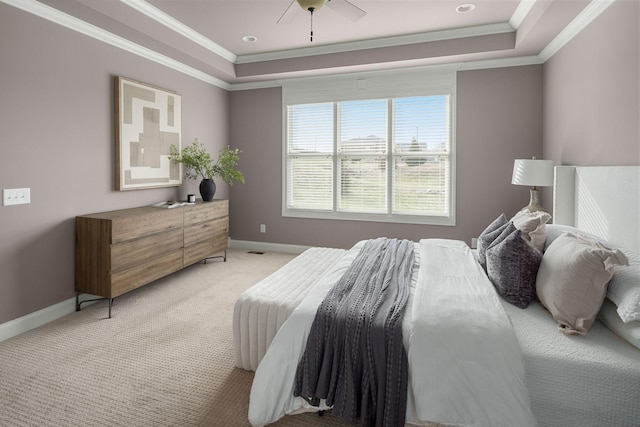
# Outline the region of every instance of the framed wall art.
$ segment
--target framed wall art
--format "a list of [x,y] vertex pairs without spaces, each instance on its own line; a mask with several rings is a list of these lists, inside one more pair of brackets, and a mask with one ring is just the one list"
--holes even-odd
[[182,164],[169,161],[170,147],[175,144],[181,150],[182,117],[181,110],[181,96],[177,93],[118,76],[115,76],[116,167],[116,189],[120,191],[164,187],[182,185]]

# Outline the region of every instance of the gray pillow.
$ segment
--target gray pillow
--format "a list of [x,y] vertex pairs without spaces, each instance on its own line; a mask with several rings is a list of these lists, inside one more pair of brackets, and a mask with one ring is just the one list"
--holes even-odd
[[485,256],[486,249],[501,232],[502,231],[496,231],[505,226],[508,222],[503,212],[499,217],[495,219],[492,223],[488,225],[478,238],[477,247],[477,259],[478,261],[486,271],[486,254]]
[[499,241],[494,242],[486,251],[487,267],[487,274],[499,293],[510,303],[522,309],[526,308],[534,299],[536,295],[536,279],[539,267],[543,256],[542,252],[535,247],[528,241],[523,238],[521,230],[516,229]]

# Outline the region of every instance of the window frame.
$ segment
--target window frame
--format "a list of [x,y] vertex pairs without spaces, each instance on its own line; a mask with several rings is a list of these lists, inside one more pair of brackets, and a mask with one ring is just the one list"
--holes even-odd
[[[417,70],[362,74],[351,76],[335,76],[320,78],[297,79],[283,84],[282,109],[282,216],[286,217],[398,223],[451,226],[456,226],[456,134],[456,74],[455,69],[444,67],[437,70]],[[449,95],[449,134],[450,138],[448,172],[448,204],[449,214],[445,216],[435,215],[393,214],[389,208],[386,213],[375,213],[347,212],[339,210],[338,193],[340,189],[339,168],[340,154],[337,149],[337,139],[334,137],[333,160],[333,211],[288,208],[288,170],[288,105],[361,100],[384,99],[390,100],[397,98],[435,95]],[[388,142],[391,146],[387,151],[387,204],[390,204],[394,162],[392,143]]]

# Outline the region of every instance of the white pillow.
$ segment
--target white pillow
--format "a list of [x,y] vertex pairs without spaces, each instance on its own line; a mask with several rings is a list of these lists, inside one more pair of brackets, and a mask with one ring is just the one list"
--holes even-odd
[[548,248],[553,241],[566,232],[570,232],[574,234],[579,234],[579,230],[574,227],[566,225],[552,224],[546,224],[546,236],[544,250]]
[[574,234],[582,236],[590,240],[599,241],[606,245],[607,243],[602,239],[594,235],[580,230],[572,226],[567,225],[553,224],[546,224],[546,237],[544,249],[546,250],[551,243],[558,237],[566,232],[570,232]]
[[541,302],[550,312],[564,334],[586,335],[601,307],[607,291],[607,285],[612,276],[614,266],[627,264],[628,260],[620,250],[614,249],[572,233],[564,233],[549,246],[542,259],[536,281],[536,293]]
[[634,346],[640,349],[640,321],[633,321],[625,324],[620,318],[617,313],[615,304],[607,298],[603,303],[602,308],[597,317],[611,330],[617,335]]
[[[622,249],[629,261],[629,266],[616,266],[608,286],[607,297],[616,304],[619,316],[623,322],[640,321],[640,251],[632,250]],[[608,245],[603,239],[588,233],[579,230],[572,226],[553,224],[547,224],[547,235],[545,245],[545,251],[553,241],[566,232],[570,232],[601,243]]]
[[513,216],[510,221],[519,229],[522,231],[522,237],[531,242],[535,247],[543,252],[546,238],[546,224],[551,219],[551,215],[545,211],[530,212],[526,210],[521,210]]
[[634,321],[640,321],[640,251],[627,250],[623,250],[629,261],[629,266],[619,266],[614,269],[614,273],[609,285],[607,295],[617,306],[617,311],[622,321],[626,323]]

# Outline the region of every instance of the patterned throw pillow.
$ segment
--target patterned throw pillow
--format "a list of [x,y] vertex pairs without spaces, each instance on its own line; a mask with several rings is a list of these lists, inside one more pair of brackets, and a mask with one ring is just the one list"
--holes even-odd
[[500,216],[495,219],[492,223],[488,225],[478,238],[477,247],[477,257],[478,261],[486,271],[486,257],[485,253],[486,249],[493,241],[497,237],[498,237],[501,231],[495,232],[499,229],[505,226],[508,222],[503,212]]
[[499,293],[510,303],[524,310],[534,299],[536,294],[536,278],[543,254],[528,241],[523,238],[521,230],[516,229],[500,241],[493,244],[486,250],[487,268],[487,274]]

